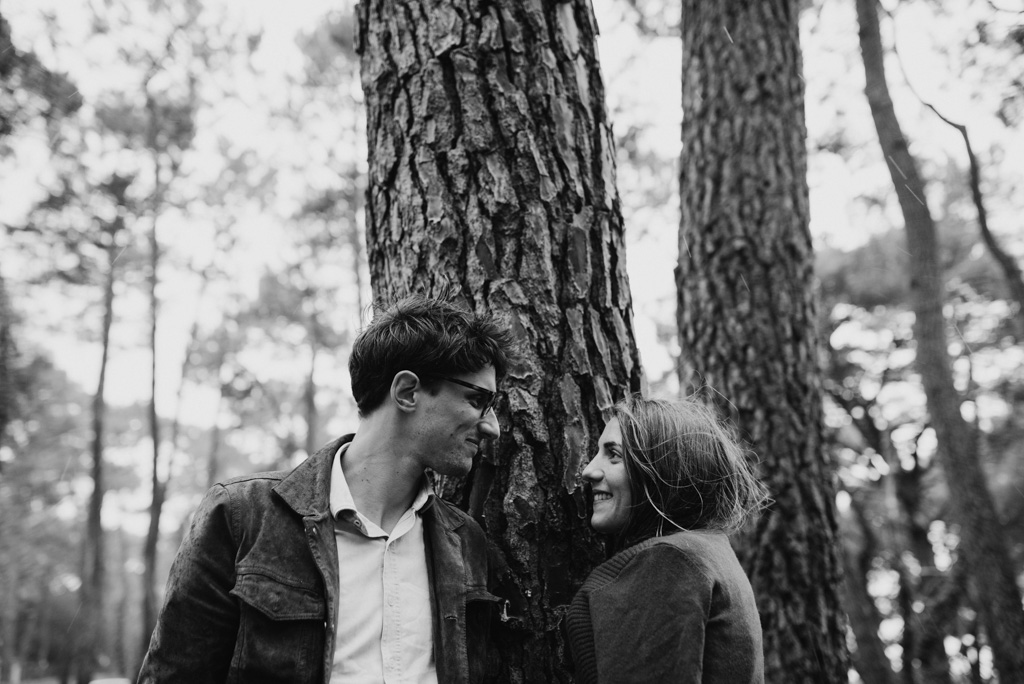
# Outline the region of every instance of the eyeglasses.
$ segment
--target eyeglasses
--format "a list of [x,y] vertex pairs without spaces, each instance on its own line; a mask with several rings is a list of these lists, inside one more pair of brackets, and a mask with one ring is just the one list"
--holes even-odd
[[487,399],[481,408],[480,417],[482,420],[489,410],[493,409],[497,398],[497,393],[488,389],[457,379],[450,377],[441,377],[441,379],[477,391]]

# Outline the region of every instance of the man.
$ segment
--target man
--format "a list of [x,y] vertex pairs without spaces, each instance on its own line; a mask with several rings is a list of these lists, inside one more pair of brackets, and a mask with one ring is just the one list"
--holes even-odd
[[236,478],[211,489],[201,503],[171,569],[166,598],[140,674],[140,682],[258,682],[466,684],[483,680],[485,646],[480,640],[497,599],[487,592],[486,542],[482,530],[469,516],[433,495],[424,470],[444,475],[466,475],[482,440],[497,438],[500,429],[492,408],[498,384],[506,372],[512,337],[490,316],[467,313],[445,301],[413,296],[379,313],[355,341],[349,365],[360,420],[357,432],[334,441],[289,472],[264,473]]

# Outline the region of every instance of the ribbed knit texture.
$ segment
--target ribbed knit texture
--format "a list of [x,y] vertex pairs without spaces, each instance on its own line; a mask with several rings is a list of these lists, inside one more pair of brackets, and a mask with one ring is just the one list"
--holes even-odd
[[577,684],[608,684],[628,682],[692,682],[704,684],[755,684],[763,682],[763,659],[760,623],[750,585],[724,534],[706,531],[684,532],[650,539],[620,552],[594,570],[574,598],[565,617]]
[[598,680],[594,637],[590,611],[589,594],[595,590],[603,587],[616,579],[623,568],[636,554],[657,542],[658,538],[651,538],[620,552],[592,571],[571,603],[566,617],[569,639],[575,670],[575,680],[577,684],[596,684]]

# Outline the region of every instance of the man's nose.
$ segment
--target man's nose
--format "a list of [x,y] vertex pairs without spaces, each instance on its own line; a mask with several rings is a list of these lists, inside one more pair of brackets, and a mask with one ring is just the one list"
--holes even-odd
[[480,432],[486,436],[492,438],[497,438],[500,434],[500,426],[495,411],[490,407],[485,414],[482,420],[478,425]]

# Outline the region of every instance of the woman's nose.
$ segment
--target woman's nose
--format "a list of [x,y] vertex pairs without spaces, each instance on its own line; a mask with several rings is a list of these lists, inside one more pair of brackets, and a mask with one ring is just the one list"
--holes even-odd
[[601,472],[596,463],[596,459],[591,459],[583,471],[582,476],[585,480],[592,482],[601,478]]

